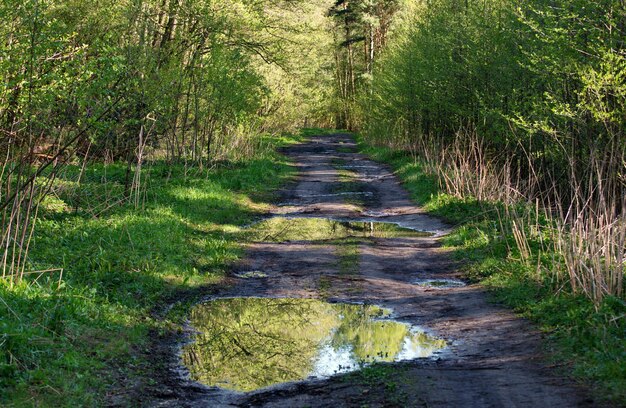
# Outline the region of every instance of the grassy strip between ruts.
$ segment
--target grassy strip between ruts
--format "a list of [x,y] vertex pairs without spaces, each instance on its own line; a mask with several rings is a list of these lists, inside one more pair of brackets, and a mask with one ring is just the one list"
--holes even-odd
[[[222,164],[210,170],[192,174],[181,165],[168,166],[162,163],[145,165],[144,176],[150,183],[144,209],[137,210],[131,205],[119,206],[99,216],[72,210],[72,204],[59,195],[44,202],[30,254],[33,270],[63,268],[62,280],[56,272],[45,273],[34,282],[35,277],[12,287],[0,280],[0,406],[102,406],[110,389],[118,387],[120,379],[127,379],[130,385],[144,363],[140,351],[147,347],[149,333],[171,323],[153,318],[151,312],[173,293],[220,282],[227,265],[239,257],[243,226],[265,210],[274,190],[291,177],[295,171],[277,151],[279,147],[298,142],[299,136],[270,137],[255,157],[237,162]],[[104,173],[111,189],[120,188],[115,175],[124,176],[124,165],[88,166],[83,183],[93,183],[92,191],[101,190]]]
[[[607,298],[598,310],[585,297],[573,295],[564,290],[557,293],[537,280],[532,263],[522,262],[512,236],[503,237],[500,231],[499,204],[478,201],[471,198],[460,199],[441,193],[437,178],[426,173],[421,165],[406,152],[368,145],[360,138],[360,150],[373,159],[390,165],[414,199],[430,213],[446,220],[457,227],[443,241],[444,245],[453,248],[459,259],[469,260],[465,264],[467,277],[480,282],[491,290],[494,300],[504,304],[536,322],[549,339],[547,343],[556,366],[562,366],[564,370],[572,370],[575,376],[582,381],[593,381],[597,397],[622,405],[626,399],[626,304],[623,299]],[[542,255],[549,258],[549,254]]]

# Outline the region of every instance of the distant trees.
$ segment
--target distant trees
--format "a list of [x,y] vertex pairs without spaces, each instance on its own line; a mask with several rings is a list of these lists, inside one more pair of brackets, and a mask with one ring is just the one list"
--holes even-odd
[[339,108],[335,112],[335,119],[336,127],[341,128],[356,129],[358,121],[357,108],[357,94],[364,89],[371,79],[375,59],[386,42],[387,35],[393,16],[400,6],[400,0],[381,1],[377,0],[336,0],[328,12],[334,23],[335,55],[335,78],[336,96],[339,101]]

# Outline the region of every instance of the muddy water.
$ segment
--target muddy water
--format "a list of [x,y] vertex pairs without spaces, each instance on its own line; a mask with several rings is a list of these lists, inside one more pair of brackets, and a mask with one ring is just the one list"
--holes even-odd
[[433,337],[416,327],[390,319],[390,310],[376,306],[348,304],[334,304],[312,299],[233,298],[213,300],[197,306],[192,310],[191,321],[197,331],[192,342],[183,348],[183,360],[193,379],[206,385],[247,392],[279,383],[302,380],[312,377],[325,377],[344,372],[356,370],[372,362],[389,362],[429,357],[446,346],[444,341]]

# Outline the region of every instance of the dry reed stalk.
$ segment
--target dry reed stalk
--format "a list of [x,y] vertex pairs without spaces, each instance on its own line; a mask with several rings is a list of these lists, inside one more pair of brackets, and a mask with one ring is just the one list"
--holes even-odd
[[[503,203],[504,211],[497,210],[501,237],[512,236],[523,263],[534,268],[536,280],[547,279],[558,293],[567,284],[572,292],[584,294],[598,306],[606,296],[623,297],[626,253],[626,180],[617,178],[614,173],[620,162],[626,170],[625,152],[614,146],[601,153],[594,152],[585,177],[580,177],[574,170],[574,160],[570,160],[571,172],[569,189],[575,198],[566,206],[555,183],[549,190],[542,189],[539,176],[542,172],[527,154],[529,174],[524,180],[519,173],[514,179],[510,160],[489,159],[483,142],[472,130],[464,129],[457,133],[454,143],[444,150],[437,144],[425,139],[413,145],[421,157],[424,171],[438,177],[442,191],[459,198],[472,197],[480,201]],[[552,256],[550,266],[542,265],[541,253]],[[537,242],[539,250],[533,253],[530,242]]]
[[[594,202],[586,201],[583,205],[575,210],[560,208],[560,216],[554,219],[558,227],[558,233],[555,237],[555,250],[562,255],[564,264],[569,276],[570,285],[573,291],[583,293],[598,305],[607,296],[623,297],[623,278],[625,270],[624,254],[626,246],[626,218],[624,213],[619,214],[605,206],[594,207]],[[575,212],[575,217],[570,216],[570,212]]]
[[462,130],[457,133],[454,143],[450,147],[434,152],[432,148],[421,147],[422,155],[425,159],[427,171],[438,176],[441,186],[446,193],[461,198],[472,197],[480,201],[497,201],[509,204],[517,202],[524,198],[520,180],[514,181],[511,175],[511,165],[508,160],[500,161],[496,159],[489,159],[485,152],[484,140],[480,139],[473,130]]
[[60,289],[62,281],[63,276],[64,268],[52,268],[50,269],[24,272],[23,275],[29,275],[38,274],[36,278],[33,281],[33,283],[37,283],[37,282],[44,274],[49,273],[59,272],[59,277],[57,281],[57,289]]

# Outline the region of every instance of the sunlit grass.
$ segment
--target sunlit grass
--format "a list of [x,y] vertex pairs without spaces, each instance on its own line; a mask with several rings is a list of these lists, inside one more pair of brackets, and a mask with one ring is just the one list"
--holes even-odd
[[[56,271],[31,274],[25,282],[12,286],[0,280],[0,406],[102,406],[107,389],[125,386],[119,381],[140,376],[146,365],[142,352],[147,347],[149,333],[173,323],[156,319],[153,313],[165,298],[181,290],[219,283],[227,266],[241,256],[242,227],[265,210],[274,190],[292,176],[293,170],[275,148],[293,143],[300,138],[285,136],[268,141],[268,148],[250,159],[217,166],[207,172],[187,171],[183,167],[156,163],[144,167],[147,186],[143,208],[120,204],[92,212],[102,200],[120,196],[124,165],[96,165],[87,168],[81,186],[61,177],[55,186],[55,193],[44,201],[30,252],[29,270],[36,271],[51,269]],[[70,181],[76,169],[68,167],[65,174]]]

